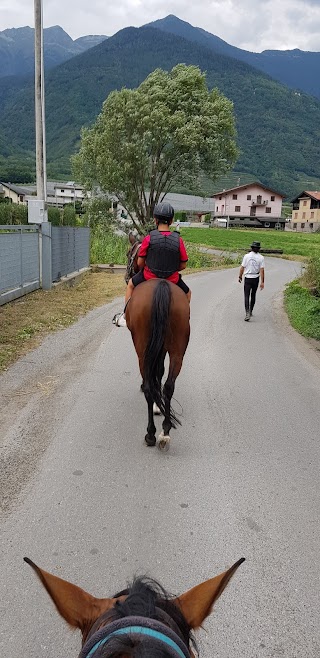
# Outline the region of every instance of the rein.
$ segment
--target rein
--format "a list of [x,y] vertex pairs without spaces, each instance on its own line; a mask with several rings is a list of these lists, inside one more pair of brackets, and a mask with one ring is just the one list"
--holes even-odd
[[128,277],[128,281],[134,274],[133,267],[135,259],[141,245],[141,242],[137,241],[136,241],[132,247],[128,256],[127,266],[126,273],[126,280]]
[[80,654],[79,658],[92,658],[96,652],[102,647],[107,644],[109,640],[116,637],[137,635],[154,640],[165,645],[171,658],[190,658],[190,653],[188,648],[176,632],[157,620],[148,618],[135,616],[136,617],[128,617],[117,620],[100,629],[89,638],[85,644]]

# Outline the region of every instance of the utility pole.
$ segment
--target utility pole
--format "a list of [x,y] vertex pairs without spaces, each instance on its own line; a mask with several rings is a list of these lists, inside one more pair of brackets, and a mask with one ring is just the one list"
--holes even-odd
[[46,147],[45,124],[45,103],[44,80],[44,63],[43,40],[43,0],[34,0],[35,39],[35,117],[36,139],[36,172],[37,198],[44,202],[44,221],[47,221],[47,212],[46,208],[47,196],[46,165]]
[[51,232],[51,225],[48,221],[47,204],[46,149],[45,118],[44,63],[43,24],[43,0],[34,0],[35,42],[35,121],[36,143],[36,173],[37,199],[36,203],[38,207],[38,216],[40,244],[40,275],[41,285],[44,290],[50,290],[52,286],[52,255]]

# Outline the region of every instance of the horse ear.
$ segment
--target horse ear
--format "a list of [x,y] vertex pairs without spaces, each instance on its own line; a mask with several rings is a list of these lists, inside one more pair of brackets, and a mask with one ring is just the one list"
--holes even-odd
[[97,599],[78,587],[47,572],[40,568],[28,558],[24,558],[24,561],[32,567],[41,581],[55,605],[58,611],[68,624],[79,629],[84,633],[86,632],[101,614],[111,608],[114,604],[114,599]]
[[213,605],[219,597],[238,568],[246,559],[242,558],[228,570],[219,575],[214,578],[202,583],[183,594],[174,601],[180,608],[186,620],[191,628],[195,629],[200,627],[207,616],[211,613]]

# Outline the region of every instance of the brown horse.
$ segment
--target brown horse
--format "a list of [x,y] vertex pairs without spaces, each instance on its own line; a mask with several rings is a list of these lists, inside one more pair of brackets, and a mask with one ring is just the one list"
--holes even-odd
[[94,597],[78,587],[41,569],[27,558],[23,558],[32,567],[46,589],[60,614],[70,626],[80,629],[82,636],[82,649],[78,658],[121,658],[155,656],[159,658],[194,658],[195,642],[191,631],[200,628],[204,620],[211,612],[213,606],[244,559],[240,560],[225,572],[196,586],[177,598],[172,598],[155,582],[145,578],[139,578],[129,587],[109,598],[102,599]]
[[[142,378],[142,387],[148,406],[148,425],[145,440],[148,446],[156,445],[155,427],[153,414],[155,405],[164,418],[158,445],[161,450],[168,450],[170,439],[169,433],[171,428],[181,423],[176,417],[171,407],[171,400],[174,392],[175,382],[181,370],[184,355],[189,341],[190,329],[190,307],[186,295],[178,286],[163,279],[153,279],[137,285],[126,309],[126,321],[131,334],[138,358],[140,371]],[[162,382],[166,354],[169,354],[169,369],[167,378],[162,388]]]

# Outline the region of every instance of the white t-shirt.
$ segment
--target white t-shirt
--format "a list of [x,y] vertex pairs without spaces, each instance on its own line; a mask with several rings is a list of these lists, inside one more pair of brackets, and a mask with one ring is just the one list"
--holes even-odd
[[243,257],[242,265],[244,268],[244,276],[250,278],[254,278],[259,277],[261,268],[264,268],[264,257],[259,253],[252,251],[247,254]]

